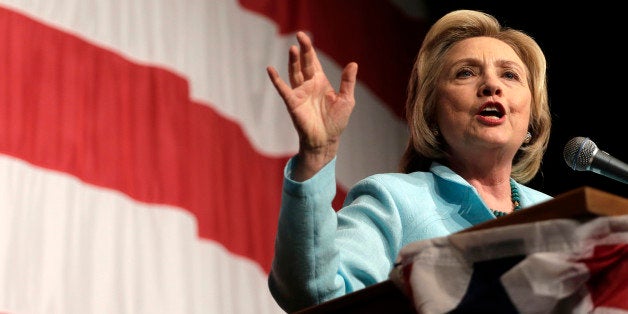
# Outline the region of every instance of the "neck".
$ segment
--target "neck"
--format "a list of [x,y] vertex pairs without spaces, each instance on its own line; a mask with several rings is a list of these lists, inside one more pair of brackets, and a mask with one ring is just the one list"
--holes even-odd
[[480,196],[488,207],[497,209],[506,210],[510,208],[511,198],[511,193],[510,178],[508,178],[492,184],[486,184],[486,182],[481,182],[477,180],[472,180],[468,181],[477,191]]
[[[446,162],[451,169],[469,182],[475,181],[479,184],[485,185],[487,188],[500,187],[500,185],[509,182],[512,169],[512,159],[496,158],[494,154],[490,155],[473,156],[469,157],[463,154],[457,154],[460,156],[464,156],[464,158],[448,158]],[[504,185],[509,189],[508,184]]]
[[504,216],[521,208],[519,192],[517,188],[515,183],[511,181],[510,183],[511,191],[511,209],[508,211],[491,209],[491,210],[496,217]]

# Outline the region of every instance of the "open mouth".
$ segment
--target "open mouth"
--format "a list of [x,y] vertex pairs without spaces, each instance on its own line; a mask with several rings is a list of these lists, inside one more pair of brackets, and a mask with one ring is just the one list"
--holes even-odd
[[486,104],[486,105],[482,107],[481,112],[480,110],[479,115],[488,118],[499,119],[503,117],[505,114],[504,109],[501,105],[497,104]]

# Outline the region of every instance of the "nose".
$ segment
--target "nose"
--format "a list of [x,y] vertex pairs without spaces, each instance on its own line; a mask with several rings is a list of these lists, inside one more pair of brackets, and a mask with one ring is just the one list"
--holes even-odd
[[498,80],[491,78],[487,78],[484,82],[480,87],[479,92],[479,96],[484,96],[501,95],[502,91],[502,89]]

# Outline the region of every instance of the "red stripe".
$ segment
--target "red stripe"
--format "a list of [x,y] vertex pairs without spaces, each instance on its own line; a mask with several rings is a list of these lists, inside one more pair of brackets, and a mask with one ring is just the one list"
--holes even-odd
[[595,247],[593,256],[582,261],[587,265],[590,275],[587,285],[595,308],[603,307],[610,308],[628,310],[628,286],[626,283],[628,276],[628,244],[619,244],[615,245],[601,245]]
[[[280,199],[283,167],[288,157],[276,158],[265,157],[253,148],[237,123],[224,118],[208,106],[191,101],[187,80],[163,69],[136,64],[115,53],[93,45],[79,38],[41,24],[14,12],[0,8],[0,40],[4,45],[0,52],[0,66],[3,70],[0,85],[0,152],[25,160],[35,165],[71,174],[88,183],[120,191],[137,200],[148,203],[173,205],[189,211],[198,219],[199,237],[218,241],[231,251],[257,261],[267,272],[270,268]],[[341,189],[334,204],[338,206],[345,193]]]
[[358,79],[368,86],[374,93],[384,101],[391,111],[404,121],[404,116],[407,82],[417,52],[428,27],[426,21],[409,17],[388,1],[336,0],[238,0],[247,9],[265,15],[276,22],[281,33],[287,33],[299,30],[307,30],[313,34],[315,47],[330,56],[342,66],[354,60],[359,64]]

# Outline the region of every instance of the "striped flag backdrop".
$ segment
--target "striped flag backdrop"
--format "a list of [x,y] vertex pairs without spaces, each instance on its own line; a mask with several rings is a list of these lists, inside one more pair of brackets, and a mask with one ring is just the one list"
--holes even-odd
[[0,0],[0,157],[0,313],[281,313],[268,291],[266,281],[271,261],[280,197],[283,165],[297,150],[297,138],[283,104],[266,75],[265,66],[274,65],[286,79],[288,47],[295,43],[294,32],[305,29],[311,36],[329,76],[336,86],[343,66],[351,60],[360,63],[356,93],[357,105],[339,153],[337,174],[339,190],[336,205],[355,181],[373,172],[394,171],[407,137],[402,115],[407,77],[427,23],[415,1],[364,1],[248,0],[110,0]]

